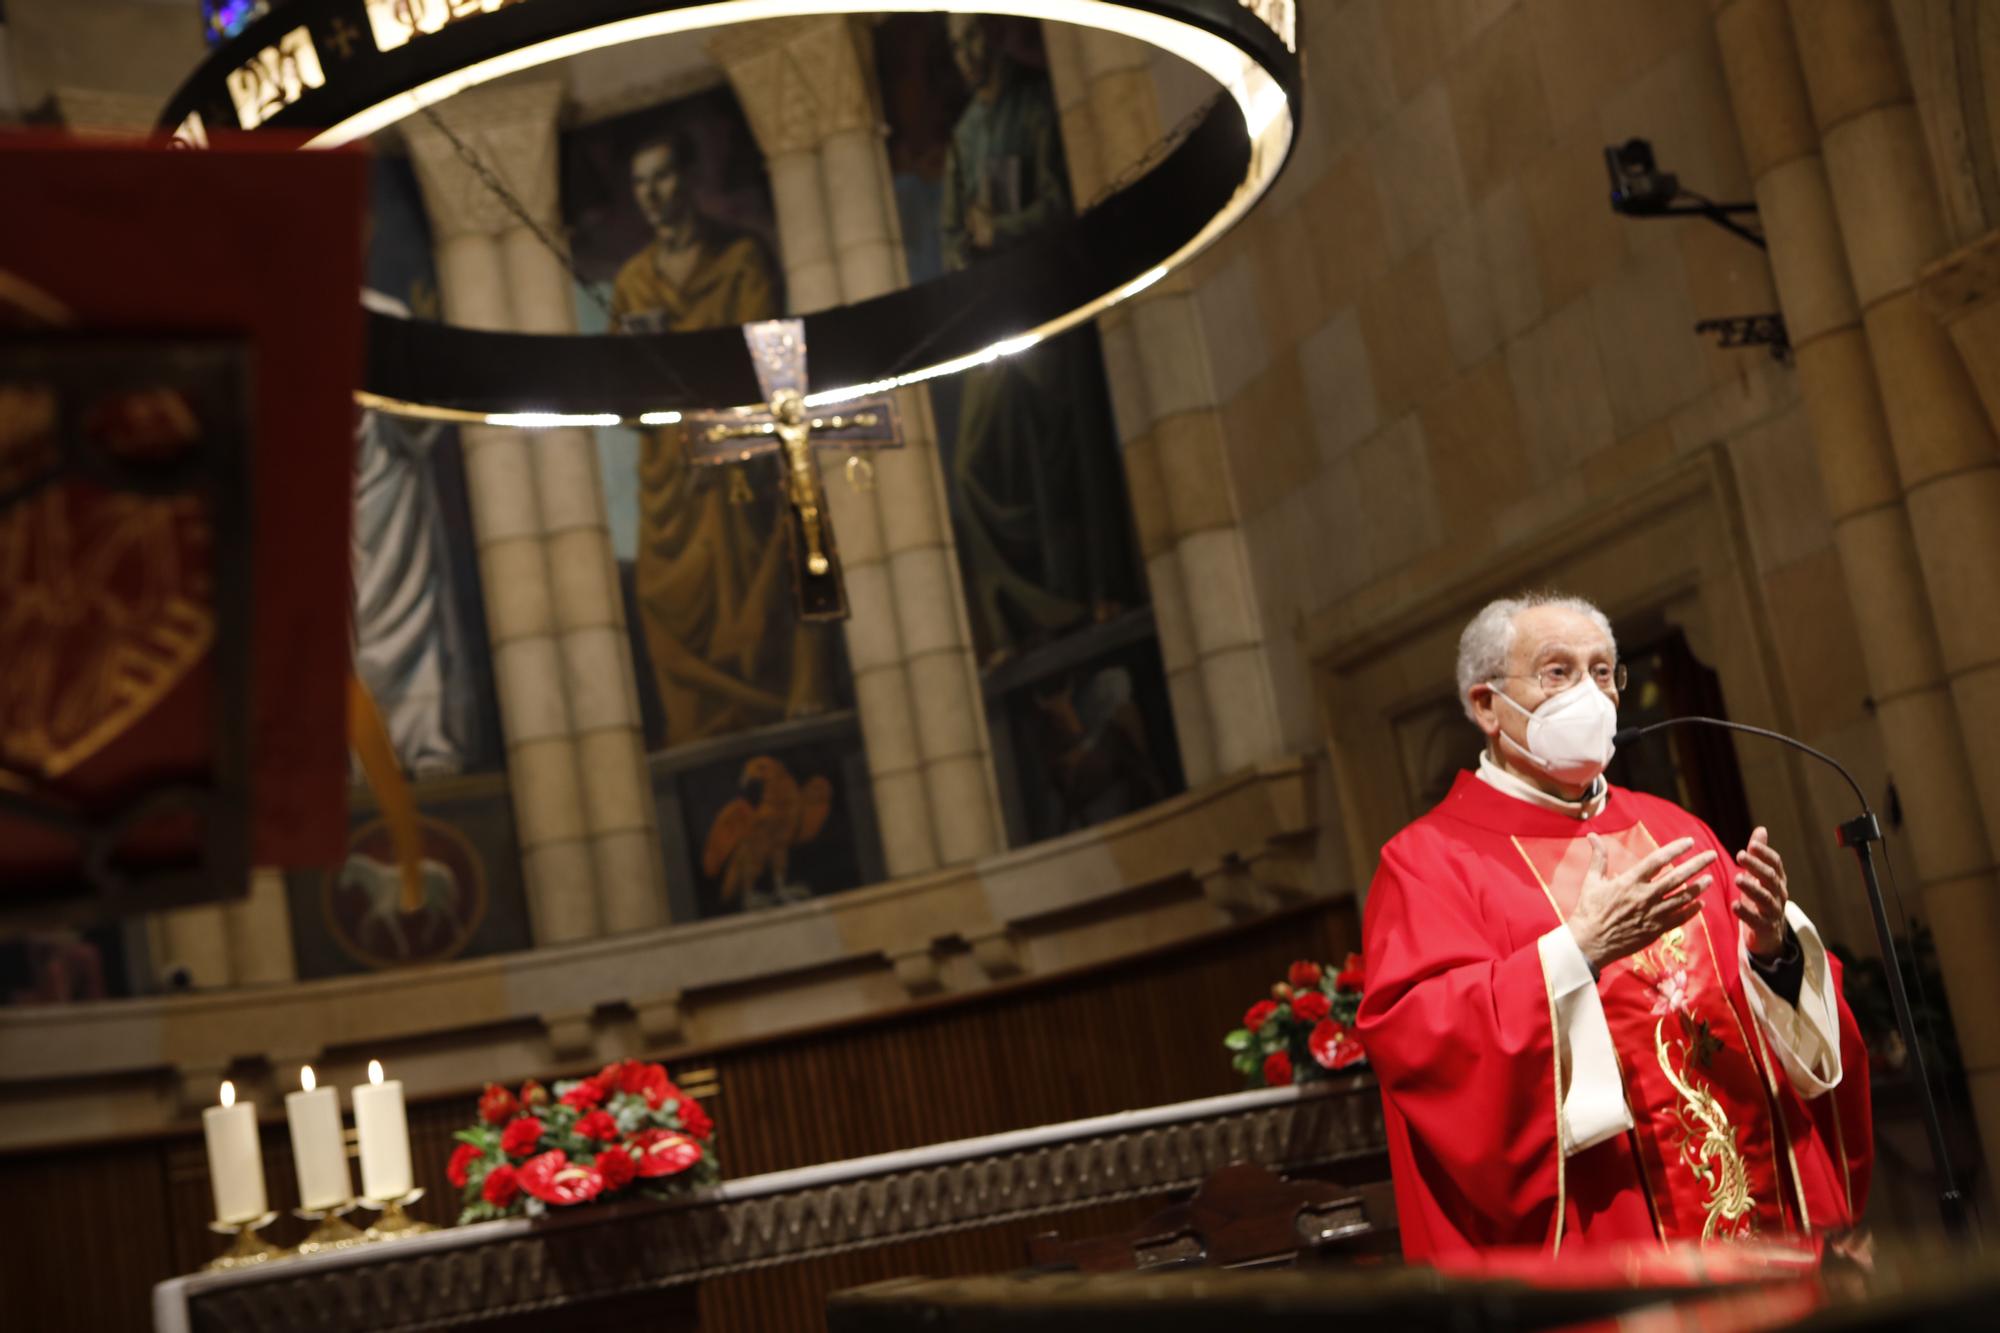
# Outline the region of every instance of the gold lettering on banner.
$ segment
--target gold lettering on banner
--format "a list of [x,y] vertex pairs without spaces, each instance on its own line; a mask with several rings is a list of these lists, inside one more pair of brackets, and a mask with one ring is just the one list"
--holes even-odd
[[1297,52],[1296,16],[1296,0],[1239,0],[1240,4],[1273,30],[1289,51]]
[[297,102],[307,91],[325,86],[325,77],[319,57],[308,30],[303,25],[285,34],[275,45],[264,48],[250,61],[226,76],[226,83],[242,129],[251,130],[268,120],[284,108]]
[[172,143],[176,148],[193,149],[205,149],[210,146],[202,116],[199,111],[191,111],[183,120],[175,130],[172,137]]
[[417,37],[433,34],[454,23],[516,4],[522,0],[367,0],[366,10],[377,50],[385,52],[402,47]]

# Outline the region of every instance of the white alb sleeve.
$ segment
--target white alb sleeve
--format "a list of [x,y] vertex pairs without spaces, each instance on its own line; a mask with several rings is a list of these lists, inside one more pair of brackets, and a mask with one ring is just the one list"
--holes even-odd
[[1739,930],[1740,965],[1747,1001],[1793,1089],[1804,1099],[1813,1099],[1838,1086],[1842,1075],[1838,1009],[1827,952],[1814,924],[1795,902],[1788,902],[1785,916],[1798,941],[1804,963],[1797,1005],[1790,1004],[1770,989],[1751,962]]
[[1616,1053],[1590,966],[1567,926],[1562,924],[1538,939],[1538,950],[1554,1013],[1555,1039],[1558,1054],[1561,1146],[1565,1156],[1571,1156],[1634,1127],[1634,1121],[1626,1101]]

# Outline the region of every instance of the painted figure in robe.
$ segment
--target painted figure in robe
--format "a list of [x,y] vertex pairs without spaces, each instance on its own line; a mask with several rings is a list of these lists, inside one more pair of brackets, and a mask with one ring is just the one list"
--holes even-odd
[[[669,746],[823,711],[834,705],[831,640],[825,627],[794,618],[777,486],[747,487],[737,469],[691,468],[679,426],[648,432],[641,443],[636,599]],[[613,284],[613,326],[627,332],[681,332],[768,319],[780,313],[771,258],[756,236],[733,230],[698,210],[690,184],[691,147],[685,136],[670,134],[641,144],[630,158],[634,196],[656,237],[622,266]]]
[[[980,652],[991,664],[1081,624],[1108,618],[1134,597],[1128,534],[1114,448],[1115,432],[1104,405],[1102,371],[1091,343],[1072,333],[965,372],[952,471],[953,506],[971,617]],[[1066,221],[1073,213],[1058,121],[1048,80],[1001,50],[990,17],[960,14],[948,19],[954,58],[972,94],[951,135],[940,209],[945,266],[959,270]]]

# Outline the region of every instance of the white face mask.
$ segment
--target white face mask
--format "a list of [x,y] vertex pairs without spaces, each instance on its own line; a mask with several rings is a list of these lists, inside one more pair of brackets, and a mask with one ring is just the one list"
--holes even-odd
[[1615,750],[1612,738],[1617,728],[1617,710],[1610,697],[1588,679],[1545,700],[1532,712],[1495,687],[1492,694],[1528,717],[1526,748],[1501,732],[1502,742],[1512,746],[1530,763],[1561,783],[1580,787],[1590,785],[1609,763]]

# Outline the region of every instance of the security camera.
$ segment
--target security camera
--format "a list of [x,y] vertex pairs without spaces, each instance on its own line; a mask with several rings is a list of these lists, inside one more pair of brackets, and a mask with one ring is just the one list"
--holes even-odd
[[1642,216],[1664,213],[1681,193],[1677,175],[1658,170],[1650,141],[1634,137],[1623,144],[1605,147],[1604,153],[1611,189],[1611,202],[1614,212]]

